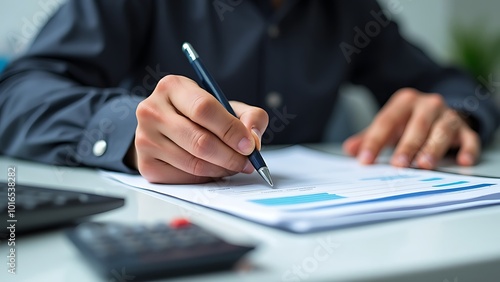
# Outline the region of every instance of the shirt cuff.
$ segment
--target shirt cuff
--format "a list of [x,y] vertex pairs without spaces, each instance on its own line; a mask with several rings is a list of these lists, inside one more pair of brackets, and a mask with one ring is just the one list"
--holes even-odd
[[122,96],[110,100],[99,109],[92,118],[84,132],[82,138],[78,144],[77,149],[77,155],[81,163],[88,166],[129,173],[137,173],[137,171],[127,166],[124,161],[125,156],[134,139],[135,131],[137,126],[136,111],[137,105],[145,98],[136,96]]

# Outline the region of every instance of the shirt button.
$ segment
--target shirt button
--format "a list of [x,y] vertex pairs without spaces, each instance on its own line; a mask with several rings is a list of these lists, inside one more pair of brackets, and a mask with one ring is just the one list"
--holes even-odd
[[280,32],[280,30],[278,26],[276,25],[270,25],[268,28],[267,33],[268,31],[268,36],[271,38],[277,38],[279,36]]
[[93,149],[93,154],[98,157],[102,156],[105,152],[107,148],[107,144],[105,140],[99,140],[94,144]]
[[282,103],[282,98],[280,93],[273,91],[271,92],[269,92],[266,97],[266,105],[270,108],[275,108],[279,107]]

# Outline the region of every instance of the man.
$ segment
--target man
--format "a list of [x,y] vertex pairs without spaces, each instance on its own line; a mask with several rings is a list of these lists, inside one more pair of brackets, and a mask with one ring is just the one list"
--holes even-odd
[[[396,24],[389,20],[375,1],[193,1],[74,0],[64,5],[41,31],[26,54],[10,65],[0,80],[1,134],[1,154],[61,165],[83,165],[128,172],[138,171],[151,182],[174,183],[200,183],[241,172],[251,173],[253,169],[246,157],[263,140],[270,144],[316,142],[320,140],[340,84],[347,81],[367,86],[383,107],[369,127],[344,142],[345,151],[365,164],[372,164],[383,147],[396,144],[391,164],[407,168],[413,161],[420,167],[431,170],[449,149],[457,149],[456,162],[461,165],[472,165],[479,159],[481,144],[489,140],[497,125],[495,110],[487,99],[478,99],[473,108],[467,105],[468,98],[477,94],[475,83],[457,70],[441,68],[399,35]],[[232,103],[239,119],[233,117],[208,93],[191,80],[195,75],[180,48],[184,41],[192,43]]]

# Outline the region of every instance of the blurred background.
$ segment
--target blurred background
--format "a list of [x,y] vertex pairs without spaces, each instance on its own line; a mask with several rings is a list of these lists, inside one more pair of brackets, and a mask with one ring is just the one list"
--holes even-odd
[[[443,64],[458,64],[467,70],[482,83],[496,82],[492,87],[500,88],[500,18],[497,14],[500,9],[500,1],[494,0],[379,0],[380,4],[387,10],[392,12],[391,16],[399,23],[401,31],[406,38],[419,46],[437,61]],[[18,0],[14,1],[1,1],[0,6],[0,72],[9,60],[22,53],[39,29],[64,0]],[[331,129],[325,136],[325,140],[332,141],[341,141],[354,132],[367,126],[377,109],[372,99],[365,89],[348,85],[342,91],[340,103],[336,105],[335,113],[330,121]],[[500,91],[496,91],[497,102],[500,106]],[[352,109],[356,109],[354,115]]]

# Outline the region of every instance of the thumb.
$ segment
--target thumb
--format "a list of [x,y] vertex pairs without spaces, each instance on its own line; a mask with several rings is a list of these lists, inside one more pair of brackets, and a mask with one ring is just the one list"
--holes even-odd
[[261,151],[261,143],[262,133],[258,129],[254,127],[251,131],[254,138],[257,150]]
[[261,139],[263,134],[267,127],[269,119],[267,113],[263,109],[256,107],[247,105],[241,102],[231,101],[231,104],[237,115],[242,123],[251,131],[255,141],[256,147],[259,151],[261,148]]

